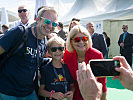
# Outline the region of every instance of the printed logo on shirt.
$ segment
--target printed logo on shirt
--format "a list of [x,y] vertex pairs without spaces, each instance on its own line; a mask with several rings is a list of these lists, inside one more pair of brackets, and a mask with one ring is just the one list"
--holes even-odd
[[55,78],[55,82],[61,81],[65,81],[67,80],[63,77],[64,76],[60,74],[58,75],[59,79],[60,80],[56,79]]
[[36,57],[37,55],[37,50],[29,47],[26,47],[26,54],[29,55]]
[[54,79],[54,82],[50,84],[53,85],[59,85],[57,84],[63,85],[69,82],[66,81],[66,78],[62,77],[64,76],[60,74],[58,75],[59,79]]

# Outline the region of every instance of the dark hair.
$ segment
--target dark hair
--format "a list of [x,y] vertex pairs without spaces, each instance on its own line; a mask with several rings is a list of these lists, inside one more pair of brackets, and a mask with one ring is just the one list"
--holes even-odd
[[73,17],[72,21],[76,21],[80,22],[80,19],[74,18]]
[[103,32],[103,34],[106,36],[104,37],[108,37],[106,33],[107,32]]
[[1,26],[4,27],[2,28],[9,29],[9,27],[5,24]]
[[37,15],[39,11],[39,10],[43,8],[45,8],[45,6],[42,6],[37,9]]
[[106,32],[103,32],[103,34],[107,35]]
[[58,22],[58,26],[61,28],[63,28],[63,23],[62,22]]

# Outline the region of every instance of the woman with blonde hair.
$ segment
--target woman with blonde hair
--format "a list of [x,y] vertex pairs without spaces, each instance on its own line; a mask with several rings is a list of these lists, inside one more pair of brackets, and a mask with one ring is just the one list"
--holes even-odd
[[[89,60],[94,59],[103,59],[103,56],[101,52],[93,48],[92,47],[92,41],[90,36],[87,30],[87,29],[80,25],[75,25],[77,26],[74,26],[68,34],[67,40],[66,43],[66,50],[64,54],[64,58],[63,59],[64,61],[67,65],[74,80],[74,84],[75,90],[73,100],[83,100],[83,99],[80,92],[77,81],[76,71],[79,69],[80,69],[78,65],[79,63],[86,62],[84,63],[88,64]],[[103,87],[103,92],[101,100],[106,100],[106,94],[107,90],[106,83],[106,79],[105,77],[103,78],[97,78],[97,81],[101,83],[102,83]]]

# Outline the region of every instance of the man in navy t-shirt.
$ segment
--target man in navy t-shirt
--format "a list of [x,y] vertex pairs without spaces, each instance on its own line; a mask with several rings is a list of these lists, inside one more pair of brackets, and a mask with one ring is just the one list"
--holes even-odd
[[[0,99],[3,100],[19,100],[17,99],[26,100],[38,100],[34,90],[34,82],[35,72],[36,72],[38,68],[37,66],[39,65],[43,58],[46,52],[46,41],[45,37],[53,31],[56,26],[55,20],[56,22],[57,18],[57,14],[53,7],[43,7],[40,11],[39,9],[37,20],[37,25],[33,27],[28,27],[26,30],[28,29],[27,36],[26,44],[18,51],[15,55],[8,59],[0,71]],[[8,31],[8,34],[5,34],[0,40],[0,54],[2,54],[5,52],[7,52],[18,43],[21,39],[24,33],[24,29],[22,26],[19,26],[14,28]]]

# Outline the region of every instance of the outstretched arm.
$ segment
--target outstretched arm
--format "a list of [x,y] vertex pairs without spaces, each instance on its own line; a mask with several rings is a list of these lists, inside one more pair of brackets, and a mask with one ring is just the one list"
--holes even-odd
[[97,81],[92,72],[89,64],[87,64],[87,67],[84,61],[83,63],[80,63],[79,65],[81,69],[77,70],[77,79],[80,91],[84,99],[85,100],[100,100],[102,95],[102,84],[98,82]]

